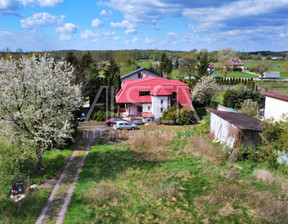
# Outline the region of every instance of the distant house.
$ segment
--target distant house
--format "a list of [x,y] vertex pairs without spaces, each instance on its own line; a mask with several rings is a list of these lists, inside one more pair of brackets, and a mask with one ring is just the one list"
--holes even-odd
[[282,95],[283,94],[278,94],[266,92],[262,92],[262,94],[266,96],[265,101],[265,111],[264,118],[267,119],[272,118],[277,121],[281,120],[281,119],[283,115],[284,114],[288,115],[288,96]]
[[231,65],[232,67],[233,65],[233,69],[236,68],[242,68],[240,69],[244,70],[244,65],[245,65],[244,63],[240,58],[236,57],[230,57],[228,60],[228,61]]
[[155,77],[161,78],[161,75],[160,75],[153,70],[154,69],[149,69],[141,67],[142,68],[138,68],[135,70],[120,77],[121,81],[121,86],[123,86],[125,80],[136,80],[144,78],[150,76],[148,75]]
[[211,112],[210,125],[210,132],[215,141],[219,142],[227,147],[232,148],[238,145],[242,145],[245,147],[250,147],[248,146],[254,147],[261,144],[261,138],[260,134],[263,130],[260,124],[261,121],[255,118],[250,117],[236,112],[209,110]]
[[184,107],[188,108],[192,111],[195,111],[194,107],[193,107],[188,85],[184,83],[177,80],[170,80],[152,76],[149,76],[142,79],[134,80],[125,80],[123,85],[121,89],[116,96],[116,100],[118,111],[121,117],[128,118],[143,118],[143,122],[154,121],[161,117],[163,112],[175,104],[179,104],[179,107]]

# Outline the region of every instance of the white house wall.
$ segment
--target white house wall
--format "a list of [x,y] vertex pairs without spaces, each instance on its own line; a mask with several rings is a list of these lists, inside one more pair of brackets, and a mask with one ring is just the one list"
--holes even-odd
[[[152,112],[152,104],[148,103],[146,104],[142,104],[142,112]],[[150,106],[150,110],[149,108]]]
[[[140,71],[141,74],[142,72],[142,78],[144,78],[150,75],[154,77],[156,77],[160,78],[160,76],[148,70],[144,70]],[[124,84],[124,80],[138,80],[138,74],[139,72],[137,72],[123,79],[121,83],[121,88]]]
[[231,130],[237,131],[237,127],[236,127],[223,119],[212,113],[211,114],[211,120],[210,131],[214,137],[214,138],[219,140],[221,144],[225,145],[230,148],[234,148],[233,147],[235,140],[233,135],[231,132]]
[[283,114],[287,114],[288,116],[288,102],[286,101],[281,100],[277,99],[267,96],[266,95],[265,106],[265,119],[273,118],[278,121],[282,119],[281,118]]
[[[163,111],[167,110],[170,107],[169,98],[168,96],[152,96],[152,112],[153,114],[155,119],[158,119],[162,117],[162,113],[164,112],[161,112],[161,108],[163,108]],[[163,103],[161,103],[161,100],[163,100]]]
[[138,112],[138,107],[135,105],[130,105],[130,107],[127,103],[126,106],[126,113],[128,117],[130,113],[130,116],[136,116]]

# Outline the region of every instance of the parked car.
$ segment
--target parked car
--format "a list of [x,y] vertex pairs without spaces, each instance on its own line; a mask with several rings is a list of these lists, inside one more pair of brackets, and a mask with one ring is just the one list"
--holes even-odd
[[131,121],[133,124],[139,125],[143,125],[144,123],[142,119],[135,119]]
[[137,125],[133,123],[129,123],[124,121],[117,121],[115,125],[113,127],[114,130],[125,130],[123,129],[129,130],[133,130],[137,128]]
[[114,126],[112,125],[116,124],[117,121],[123,121],[123,120],[117,117],[113,117],[115,118],[111,118],[107,120],[106,121],[106,125],[110,126]]
[[79,121],[85,121],[86,118],[85,113],[81,113],[81,115],[76,119]]

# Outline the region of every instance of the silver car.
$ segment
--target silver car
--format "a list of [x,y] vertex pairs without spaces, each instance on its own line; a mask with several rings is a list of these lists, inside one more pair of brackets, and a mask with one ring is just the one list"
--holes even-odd
[[128,130],[132,130],[137,129],[137,125],[132,123],[129,123],[125,121],[117,121],[115,125],[113,127],[114,130],[124,130],[124,129]]

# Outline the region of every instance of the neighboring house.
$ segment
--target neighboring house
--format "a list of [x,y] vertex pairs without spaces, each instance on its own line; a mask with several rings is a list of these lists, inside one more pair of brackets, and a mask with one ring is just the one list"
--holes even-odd
[[137,117],[143,118],[144,122],[153,121],[157,120],[161,117],[163,112],[175,104],[179,104],[179,107],[184,107],[188,108],[192,111],[195,112],[192,102],[188,85],[184,83],[177,80],[171,80],[159,78],[157,77],[149,76],[143,79],[135,80],[125,80],[123,86],[116,96],[116,102],[118,107],[118,113],[122,117],[128,117],[132,118]]
[[150,76],[148,75],[156,77],[161,78],[161,75],[157,74],[153,69],[149,69],[141,67],[142,68],[138,68],[135,70],[120,77],[121,81],[121,86],[123,86],[125,80],[136,80],[144,78]]
[[241,68],[243,72],[244,68],[244,63],[240,58],[236,57],[230,57],[228,60],[231,65],[232,67],[233,65],[233,69],[236,68]]
[[277,121],[281,120],[281,119],[283,115],[284,114],[288,115],[288,96],[283,95],[279,94],[272,93],[266,92],[262,92],[262,94],[266,96],[265,99],[265,111],[264,118],[267,119],[273,118],[273,119]]
[[241,145],[245,147],[254,147],[261,144],[261,138],[260,134],[263,130],[260,124],[261,121],[255,118],[251,117],[235,112],[222,111],[212,110],[208,110],[211,112],[210,123],[210,131],[215,141],[219,142],[224,145],[230,148]]

